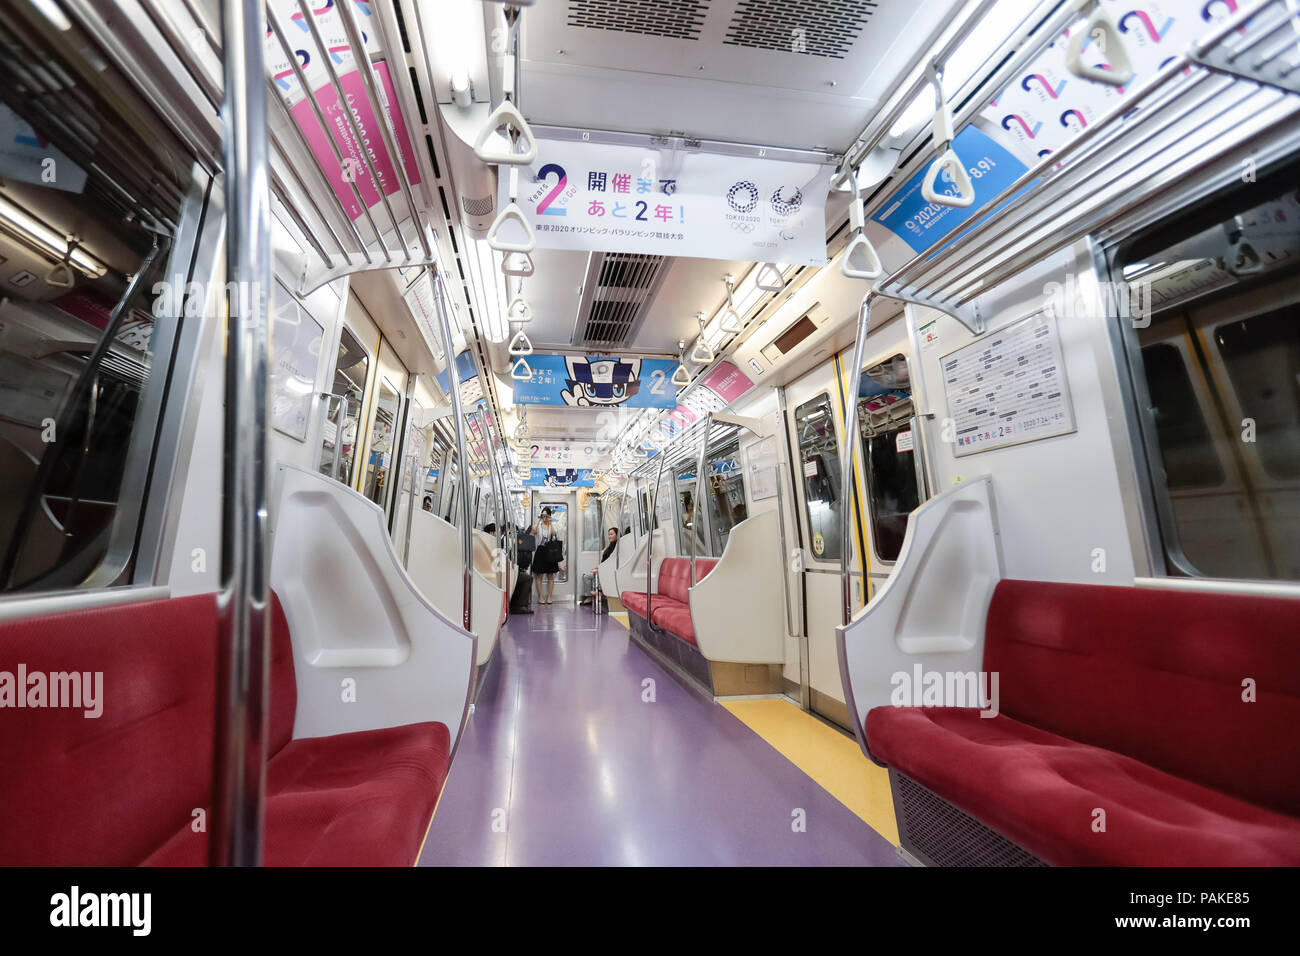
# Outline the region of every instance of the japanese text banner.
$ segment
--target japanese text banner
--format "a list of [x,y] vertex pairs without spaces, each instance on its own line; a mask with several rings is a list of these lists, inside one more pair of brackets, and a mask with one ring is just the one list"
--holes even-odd
[[[684,148],[597,144],[539,137],[537,158],[531,166],[520,168],[518,205],[534,231],[538,247],[546,248],[824,265],[826,257],[824,206],[833,167],[825,164],[719,154]],[[501,207],[508,203],[508,177],[501,176]]]

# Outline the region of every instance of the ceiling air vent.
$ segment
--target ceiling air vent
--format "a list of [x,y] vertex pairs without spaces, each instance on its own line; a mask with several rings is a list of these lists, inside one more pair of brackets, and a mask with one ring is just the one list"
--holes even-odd
[[611,346],[630,342],[644,317],[662,281],[669,260],[661,256],[615,253],[593,253],[590,257],[583,285],[583,291],[572,342],[576,346]]
[[617,31],[679,39],[698,40],[708,8],[707,0],[658,0],[652,3],[634,3],[627,0],[570,0],[568,11],[568,26]]
[[746,0],[740,0],[724,40],[724,44],[839,59],[844,59],[851,51],[871,15],[879,5],[875,0]]

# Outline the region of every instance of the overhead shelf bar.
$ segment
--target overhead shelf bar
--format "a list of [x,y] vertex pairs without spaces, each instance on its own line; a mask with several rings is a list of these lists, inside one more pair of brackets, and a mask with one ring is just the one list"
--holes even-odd
[[[994,211],[955,238],[946,234],[878,284],[878,293],[928,305],[953,315],[974,331],[983,331],[985,319],[977,297],[1033,260],[1038,260],[1145,208],[1177,179],[1186,185],[1189,177],[1207,181],[1222,173],[1214,164],[1282,127],[1293,129],[1300,98],[1266,81],[1200,65],[1209,53],[1252,43],[1254,36],[1237,32],[1253,21],[1263,20],[1260,30],[1276,35],[1278,24],[1300,26],[1300,13],[1286,10],[1281,0],[1265,0],[1222,21],[1207,37],[1176,58],[1062,148],[1041,160],[984,206]],[[1229,129],[1237,130],[1238,137],[1222,136]],[[1276,63],[1282,53],[1273,52],[1269,63]]]

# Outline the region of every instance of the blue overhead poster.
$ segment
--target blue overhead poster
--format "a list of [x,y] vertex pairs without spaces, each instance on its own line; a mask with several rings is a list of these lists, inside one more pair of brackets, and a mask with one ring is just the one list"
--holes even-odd
[[524,486],[537,487],[594,487],[593,471],[589,468],[574,469],[554,468],[533,468],[528,479],[524,482]]
[[677,403],[676,388],[671,379],[679,364],[674,360],[562,355],[529,355],[526,361],[533,374],[530,380],[515,379],[513,397],[516,404],[569,406],[674,409]]
[[[920,253],[980,213],[988,202],[1017,180],[1026,170],[1026,166],[1012,154],[975,126],[966,126],[956,136],[952,147],[966,167],[976,198],[970,207],[960,208],[928,202],[922,195],[922,184],[928,169],[928,165],[916,174],[889,199],[884,207],[871,220],[882,225],[907,242],[914,252]],[[936,191],[953,193],[954,187],[941,171],[936,184]]]
[[[476,369],[471,352],[467,349],[459,354],[456,361],[458,372],[458,381],[463,383],[476,376]],[[447,380],[447,370],[445,369],[434,378],[444,394],[448,393]]]

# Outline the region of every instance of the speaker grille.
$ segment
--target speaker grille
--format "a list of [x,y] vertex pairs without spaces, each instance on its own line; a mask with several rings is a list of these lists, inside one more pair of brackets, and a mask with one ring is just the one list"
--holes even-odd
[[724,44],[838,59],[844,59],[852,49],[879,3],[872,0],[740,0],[724,40]]
[[894,794],[901,840],[905,848],[928,864],[941,866],[984,867],[1041,867],[1047,864],[911,779],[890,769],[890,777]]
[[569,0],[568,25],[574,27],[625,32],[679,39],[698,40],[707,12],[707,2],[703,0],[657,0],[651,3],[635,3],[628,0]]
[[494,200],[492,195],[479,198],[473,198],[462,196],[462,204],[464,212],[470,216],[479,217],[490,215],[494,209]]

